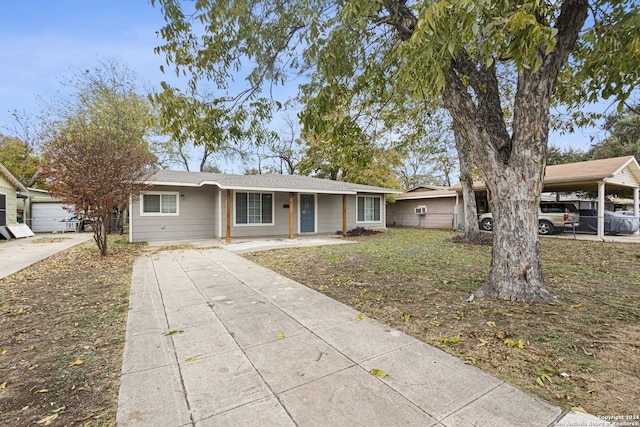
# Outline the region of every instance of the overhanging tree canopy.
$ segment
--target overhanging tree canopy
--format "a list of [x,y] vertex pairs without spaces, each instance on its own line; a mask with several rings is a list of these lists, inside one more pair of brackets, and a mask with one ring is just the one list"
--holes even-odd
[[226,89],[234,74],[249,67],[247,98],[258,97],[265,81],[282,85],[291,74],[312,73],[319,86],[351,87],[355,100],[368,99],[372,106],[383,108],[390,93],[401,93],[419,99],[426,96],[439,98],[452,116],[453,126],[468,146],[490,191],[490,202],[494,215],[494,239],[492,265],[488,280],[476,293],[514,300],[548,301],[552,299],[543,282],[537,226],[537,211],[546,156],[550,107],[554,94],[570,108],[603,96],[626,101],[640,79],[640,38],[638,30],[638,5],[631,0],[611,1],[568,0],[553,2],[522,0],[517,2],[469,0],[412,2],[404,0],[334,2],[299,0],[295,1],[267,0],[263,2],[204,0],[193,3],[176,0],[159,0],[168,23],[160,32],[167,43],[157,49],[167,55],[167,62],[192,77],[192,88],[206,78]]

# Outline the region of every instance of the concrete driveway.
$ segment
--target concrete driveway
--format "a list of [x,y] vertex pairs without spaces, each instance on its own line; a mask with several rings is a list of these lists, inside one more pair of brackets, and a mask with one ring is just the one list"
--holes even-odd
[[32,237],[18,239],[14,239],[9,241],[4,240],[0,241],[0,279],[15,273],[35,263],[51,256],[59,252],[86,241],[92,238],[93,233],[54,233],[50,234],[38,234]]

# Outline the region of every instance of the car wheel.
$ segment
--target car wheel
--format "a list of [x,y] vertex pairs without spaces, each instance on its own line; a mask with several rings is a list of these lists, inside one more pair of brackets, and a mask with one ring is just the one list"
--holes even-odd
[[492,219],[490,218],[485,218],[481,221],[480,225],[482,230],[488,231],[492,231]]
[[549,222],[544,220],[539,222],[539,234],[542,235],[549,235],[553,233],[554,231],[554,226]]

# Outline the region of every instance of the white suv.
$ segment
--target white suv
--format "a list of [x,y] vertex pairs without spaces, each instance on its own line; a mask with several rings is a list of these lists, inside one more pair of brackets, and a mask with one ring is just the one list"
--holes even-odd
[[[566,228],[571,228],[579,224],[579,214],[574,204],[570,202],[541,202],[538,214],[539,220],[539,234],[544,235],[552,234],[555,232],[562,232]],[[481,230],[492,231],[492,213],[486,213],[479,216],[479,224]]]

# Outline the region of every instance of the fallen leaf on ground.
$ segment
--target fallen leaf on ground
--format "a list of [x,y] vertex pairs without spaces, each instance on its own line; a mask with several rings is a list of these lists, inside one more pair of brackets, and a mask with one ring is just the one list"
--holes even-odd
[[389,375],[384,371],[380,369],[372,368],[369,372],[370,374],[378,377],[382,379]]
[[285,336],[284,332],[281,332],[278,337],[280,339],[284,339],[285,337]]
[[6,389],[7,385],[7,382],[6,381],[0,384],[0,389]]
[[54,413],[54,414],[48,416],[38,421],[37,420],[37,424],[50,425],[59,417],[59,414],[58,413]]
[[80,359],[77,359],[68,366],[79,366],[84,364],[84,361]]
[[363,320],[363,315],[362,313],[358,313],[357,317],[356,315],[356,320],[359,321]]
[[524,346],[524,342],[520,340],[516,340],[509,338],[508,338],[504,340],[504,343],[507,347],[512,348],[517,348],[522,349]]

